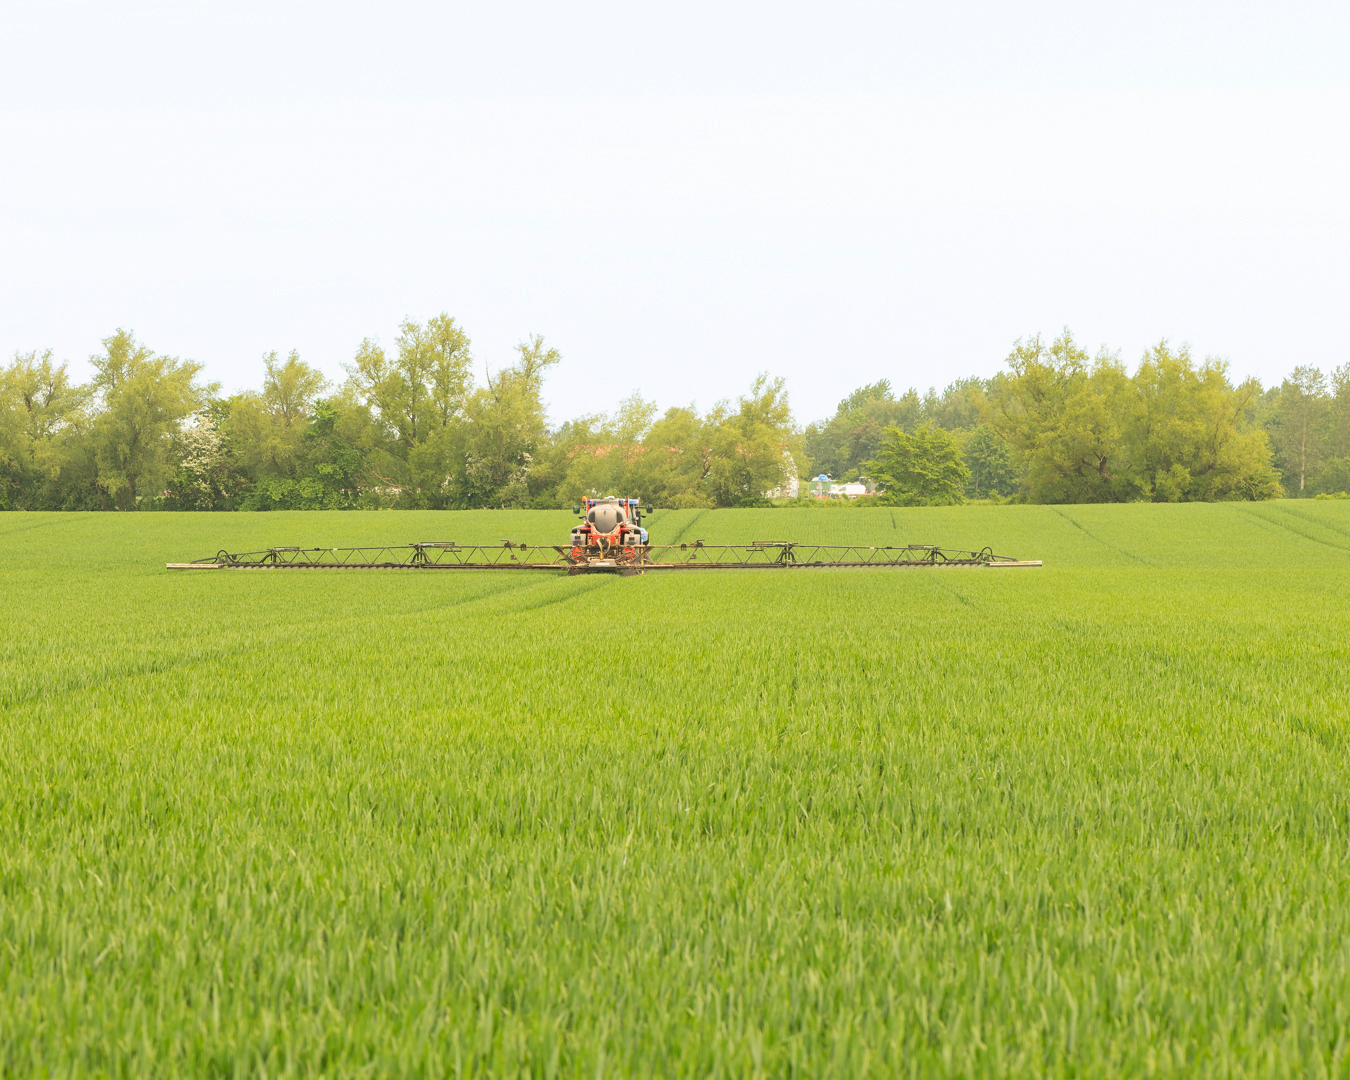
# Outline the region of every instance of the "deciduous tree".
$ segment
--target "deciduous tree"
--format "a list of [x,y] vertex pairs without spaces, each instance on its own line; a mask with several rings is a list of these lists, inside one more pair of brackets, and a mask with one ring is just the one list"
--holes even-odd
[[713,501],[704,484],[710,465],[710,439],[703,419],[692,406],[669,408],[652,426],[643,441],[642,454],[634,469],[636,490],[648,505],[676,508],[701,508],[713,506]]
[[562,360],[558,350],[546,347],[538,335],[517,346],[518,362],[486,377],[486,385],[473,393],[465,404],[468,421],[465,464],[459,487],[464,506],[521,506],[529,504],[530,494],[527,480],[535,451],[546,433],[546,420],[542,398],[542,383],[544,371]]
[[954,435],[926,421],[910,434],[892,426],[887,430],[881,453],[876,460],[866,463],[866,467],[877,484],[887,505],[906,506],[959,504],[964,501],[964,491],[971,473],[962,460],[959,443]]
[[728,406],[719,406],[705,419],[704,432],[708,444],[704,482],[714,503],[719,506],[733,506],[745,500],[760,500],[769,492],[783,488],[795,469],[793,453],[798,447],[784,379],[760,374],[746,395],[739,398],[734,412]]
[[992,427],[987,424],[981,424],[968,434],[961,445],[962,457],[970,472],[966,491],[972,498],[985,498],[992,495],[1009,496],[1017,489],[1018,482],[1008,444],[995,433]]
[[217,387],[198,385],[200,363],[157,355],[136,340],[131,332],[120,330],[102,342],[105,351],[90,358],[96,372],[92,385],[101,403],[90,429],[99,486],[119,509],[134,510],[141,496],[158,492],[172,474],[171,440],[181,421],[199,410]]
[[1024,494],[1031,502],[1099,502],[1122,501],[1140,497],[1142,489],[1128,459],[1125,434],[1139,405],[1128,376],[1117,356],[1102,350],[1094,360],[1075,342],[1067,328],[1049,347],[1037,337],[1017,342],[1007,360],[1010,373],[991,387],[990,424],[1008,442],[1025,471]]
[[88,389],[71,383],[66,363],[56,363],[51,350],[16,355],[11,365],[0,370],[0,508],[47,508],[53,504],[54,488],[70,458],[70,438],[78,433],[90,395]]
[[1271,467],[1269,446],[1264,431],[1245,427],[1245,415],[1260,393],[1259,383],[1251,379],[1235,387],[1227,379],[1227,363],[1211,358],[1196,366],[1187,348],[1173,349],[1164,341],[1147,350],[1133,379],[1142,406],[1129,433],[1133,460],[1142,488],[1156,501],[1193,501],[1268,498],[1278,492],[1278,479]]
[[1278,392],[1270,429],[1284,467],[1286,487],[1302,495],[1306,492],[1308,477],[1319,470],[1327,459],[1334,456],[1335,416],[1328,382],[1321,370],[1309,365],[1300,365],[1285,379]]

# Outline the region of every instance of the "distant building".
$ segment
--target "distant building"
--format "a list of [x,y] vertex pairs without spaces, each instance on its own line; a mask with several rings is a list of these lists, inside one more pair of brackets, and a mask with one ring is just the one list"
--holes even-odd
[[853,499],[875,493],[875,486],[866,479],[851,482],[833,483],[827,474],[820,474],[809,481],[806,493],[808,497],[824,499]]

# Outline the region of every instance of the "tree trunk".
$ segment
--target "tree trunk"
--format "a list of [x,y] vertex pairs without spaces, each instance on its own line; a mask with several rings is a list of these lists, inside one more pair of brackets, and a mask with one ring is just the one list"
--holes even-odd
[[1302,493],[1305,487],[1306,467],[1306,444],[1308,421],[1307,411],[1305,410],[1301,439],[1300,452],[1300,481],[1299,489]]

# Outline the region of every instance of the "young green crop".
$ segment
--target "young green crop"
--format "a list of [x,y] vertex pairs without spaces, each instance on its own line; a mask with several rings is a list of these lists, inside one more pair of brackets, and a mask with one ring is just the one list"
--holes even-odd
[[276,544],[557,541],[574,519],[554,513],[0,515],[0,1075],[472,1075],[1346,1075],[1350,1013],[1350,807],[1345,736],[1350,509],[1339,503],[1268,504],[670,512],[651,519],[652,541],[781,539],[980,547],[1046,562],[1042,570],[713,571],[619,578],[476,572],[165,572],[164,562]]

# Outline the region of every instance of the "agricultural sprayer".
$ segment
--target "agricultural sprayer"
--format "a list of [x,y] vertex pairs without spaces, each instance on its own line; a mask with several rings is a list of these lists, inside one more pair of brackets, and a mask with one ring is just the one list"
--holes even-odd
[[581,523],[572,529],[568,545],[533,545],[505,540],[496,545],[464,545],[443,541],[369,547],[331,548],[276,547],[241,553],[223,552],[190,562],[166,564],[171,569],[396,569],[419,570],[537,570],[632,575],[672,570],[852,568],[1000,568],[1041,566],[1040,560],[1019,560],[994,554],[990,548],[968,551],[925,545],[890,546],[828,545],[764,539],[742,544],[709,545],[702,539],[679,544],[652,545],[642,522],[643,510],[637,498],[589,498],[577,510],[584,513]]

